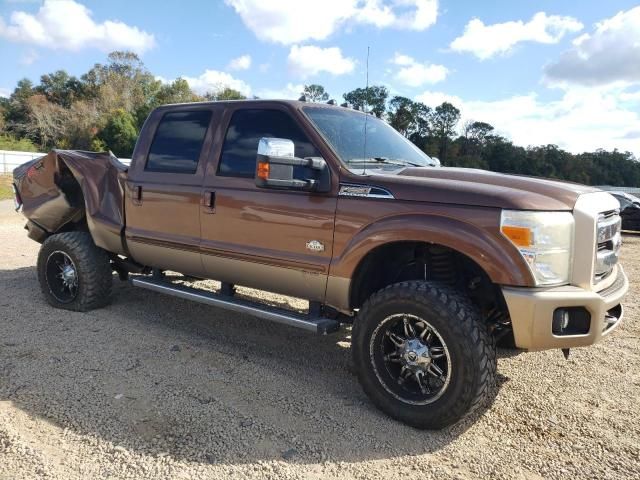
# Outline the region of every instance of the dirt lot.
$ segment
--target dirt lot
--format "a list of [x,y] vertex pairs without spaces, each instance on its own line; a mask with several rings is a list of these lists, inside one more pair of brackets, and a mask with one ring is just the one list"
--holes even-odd
[[493,406],[476,417],[439,433],[417,431],[388,419],[371,405],[358,386],[350,362],[348,329],[329,337],[318,337],[290,328],[140,290],[134,291],[116,280],[114,303],[106,309],[80,315],[49,308],[38,291],[34,267],[38,245],[26,239],[20,216],[12,212],[10,201],[0,204],[0,479],[39,478],[83,479],[90,478],[333,478],[343,480],[354,478],[631,478],[640,476],[640,311],[637,303],[640,237],[625,237],[623,260],[632,283],[624,325],[597,347],[573,350],[567,362],[559,351],[516,355],[505,350],[499,353],[500,390]]

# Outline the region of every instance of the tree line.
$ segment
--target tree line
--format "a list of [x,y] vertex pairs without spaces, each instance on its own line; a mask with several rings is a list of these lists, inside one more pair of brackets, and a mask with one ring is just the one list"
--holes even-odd
[[[224,86],[200,96],[193,92],[186,80],[180,78],[168,83],[157,79],[133,52],[112,52],[105,63],[94,65],[89,71],[78,78],[62,70],[42,75],[37,86],[27,79],[20,80],[9,98],[0,98],[0,149],[25,150],[60,148],[100,151],[111,150],[116,156],[129,157],[143,123],[150,111],[163,104],[215,100],[245,99],[240,92]],[[402,96],[391,96],[386,87],[375,85],[367,88],[358,88],[344,93],[342,105],[365,111],[385,120],[427,154],[436,157],[446,166],[471,167],[507,173],[514,173],[561,179],[594,185],[640,186],[640,162],[629,152],[599,150],[575,155],[554,145],[522,147],[497,134],[493,126],[480,120],[470,120],[461,125],[461,111],[448,101],[433,107]],[[300,93],[309,102],[328,102],[331,97],[322,85],[309,84]]]

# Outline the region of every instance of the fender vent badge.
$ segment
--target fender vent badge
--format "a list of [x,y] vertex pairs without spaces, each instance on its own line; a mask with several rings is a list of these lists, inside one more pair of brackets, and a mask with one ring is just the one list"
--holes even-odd
[[339,195],[348,196],[360,196],[364,197],[368,196],[372,188],[367,186],[347,185],[342,185],[339,192]]
[[325,249],[324,244],[316,240],[312,240],[306,243],[306,248],[311,251],[318,252],[323,252]]
[[338,194],[339,196],[350,197],[358,197],[382,199],[394,199],[394,195],[383,187],[365,185],[349,184],[341,184]]

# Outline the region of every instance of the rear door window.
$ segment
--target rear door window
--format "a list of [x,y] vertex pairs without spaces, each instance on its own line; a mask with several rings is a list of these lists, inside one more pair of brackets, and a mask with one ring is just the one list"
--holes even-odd
[[168,112],[161,119],[156,130],[149,152],[145,170],[153,172],[192,174],[196,172],[205,137],[212,115],[211,111],[205,110],[198,111]]

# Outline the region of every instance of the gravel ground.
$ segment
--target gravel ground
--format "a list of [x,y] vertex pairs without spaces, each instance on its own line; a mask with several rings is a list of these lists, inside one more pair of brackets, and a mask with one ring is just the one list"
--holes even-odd
[[[22,217],[12,212],[10,202],[0,202],[0,479],[173,478],[180,479],[227,478],[438,478],[640,478],[640,336],[637,274],[640,267],[640,237],[626,236],[622,258],[632,283],[623,326],[597,346],[573,351],[567,362],[559,351],[523,354],[501,351],[499,357],[500,389],[493,405],[487,411],[441,432],[420,432],[388,419],[371,405],[358,386],[350,361],[348,329],[332,336],[319,337],[291,328],[141,290],[134,291],[116,280],[114,303],[107,308],[83,314],[51,309],[39,294],[34,266],[39,246],[25,237]],[[271,297],[275,302],[296,302],[282,297]]]

